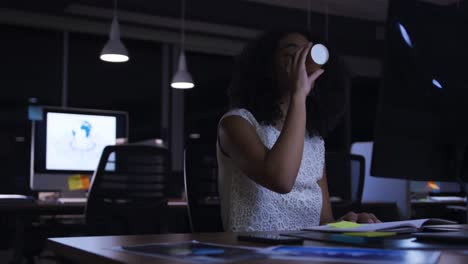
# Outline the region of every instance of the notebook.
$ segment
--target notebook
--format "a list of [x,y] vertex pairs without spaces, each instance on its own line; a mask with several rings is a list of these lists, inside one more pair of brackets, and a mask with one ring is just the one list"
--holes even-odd
[[414,220],[398,221],[378,223],[368,224],[360,224],[352,222],[343,221],[315,227],[311,227],[303,230],[311,231],[332,232],[336,233],[351,232],[375,232],[380,231],[401,233],[414,232],[421,230],[424,225],[440,225],[444,224],[446,225],[455,224],[457,223],[452,221],[441,219],[418,219]]

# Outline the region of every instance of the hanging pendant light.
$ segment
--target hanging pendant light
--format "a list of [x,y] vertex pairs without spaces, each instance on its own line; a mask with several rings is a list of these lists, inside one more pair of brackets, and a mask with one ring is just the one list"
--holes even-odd
[[177,71],[173,77],[171,84],[171,87],[177,89],[190,89],[194,87],[194,83],[191,75],[187,69],[186,59],[184,47],[185,47],[185,0],[182,0],[181,21],[181,48],[178,62],[178,66]]
[[121,41],[120,38],[120,32],[119,25],[117,17],[117,0],[114,0],[114,11],[109,38],[108,42],[105,45],[101,52],[100,59],[107,62],[125,62],[129,60],[128,51]]
[[173,77],[171,85],[172,88],[181,89],[190,89],[194,87],[193,79],[192,79],[191,75],[187,70],[185,53],[182,49],[179,57],[178,68],[178,69],[174,76]]

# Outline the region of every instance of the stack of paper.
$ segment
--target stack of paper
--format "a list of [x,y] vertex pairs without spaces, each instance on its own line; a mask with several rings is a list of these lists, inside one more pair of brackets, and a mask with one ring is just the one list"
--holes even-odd
[[418,220],[397,221],[380,223],[366,224],[358,224],[353,222],[343,221],[326,225],[308,228],[304,230],[312,231],[333,232],[337,233],[350,232],[375,232],[379,231],[390,232],[404,233],[411,232],[415,232],[421,229],[425,225],[450,224],[456,224],[456,222],[440,219],[416,219]]

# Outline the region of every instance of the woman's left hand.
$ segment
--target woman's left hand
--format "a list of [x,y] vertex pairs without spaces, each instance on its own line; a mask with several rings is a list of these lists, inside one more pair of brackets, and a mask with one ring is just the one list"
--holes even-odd
[[381,223],[381,222],[374,214],[370,213],[358,213],[350,212],[348,213],[339,219],[339,221],[347,221],[359,223]]

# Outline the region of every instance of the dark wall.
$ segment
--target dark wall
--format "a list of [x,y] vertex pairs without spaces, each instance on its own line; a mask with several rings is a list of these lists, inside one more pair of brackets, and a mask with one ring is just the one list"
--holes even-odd
[[[63,71],[64,32],[0,25],[2,57],[0,83],[0,165],[2,169],[0,192],[24,192],[28,190],[29,171],[30,125],[27,116],[28,103],[32,97],[41,105],[61,106]],[[99,54],[107,39],[106,37],[79,33],[70,33],[69,37],[68,88],[69,86],[68,107],[117,110],[129,112],[130,124],[130,141],[160,137],[161,97],[161,76],[162,72],[161,57],[161,47],[157,43],[123,39],[130,53],[130,61],[122,64],[105,63],[99,59]]]
[[211,55],[191,52],[187,54],[188,66],[196,85],[195,89],[185,91],[185,131],[187,136],[193,133],[201,134],[199,141],[206,143],[214,143],[216,140],[217,125],[220,118],[228,108],[228,101],[227,90],[231,79],[234,61],[233,57],[227,56]]
[[27,187],[28,173],[30,126],[27,120],[27,110],[28,98],[33,97],[46,104],[57,105],[60,101],[62,47],[61,46],[62,36],[60,32],[7,26],[0,25],[0,32],[2,32],[2,39],[0,43],[0,50],[2,50],[2,60],[0,66],[0,163],[2,174],[0,178],[0,192],[14,192],[23,190]]
[[110,63],[99,60],[100,52],[107,40],[107,37],[76,33],[71,33],[70,37],[69,56],[69,105],[73,107],[128,111],[130,123],[130,141],[159,137],[160,133],[161,105],[161,74],[162,70],[161,59],[161,46],[156,43],[124,39],[123,42],[129,51],[130,61],[123,63]]
[[2,33],[1,47],[2,51],[2,63],[0,64],[2,76],[0,82],[3,87],[0,100],[2,101],[1,107],[5,107],[18,106],[18,104],[25,104],[28,97],[35,97],[47,104],[58,104],[60,100],[61,77],[62,73],[61,61],[62,55],[62,33],[54,31],[26,28],[0,25],[0,30]]

